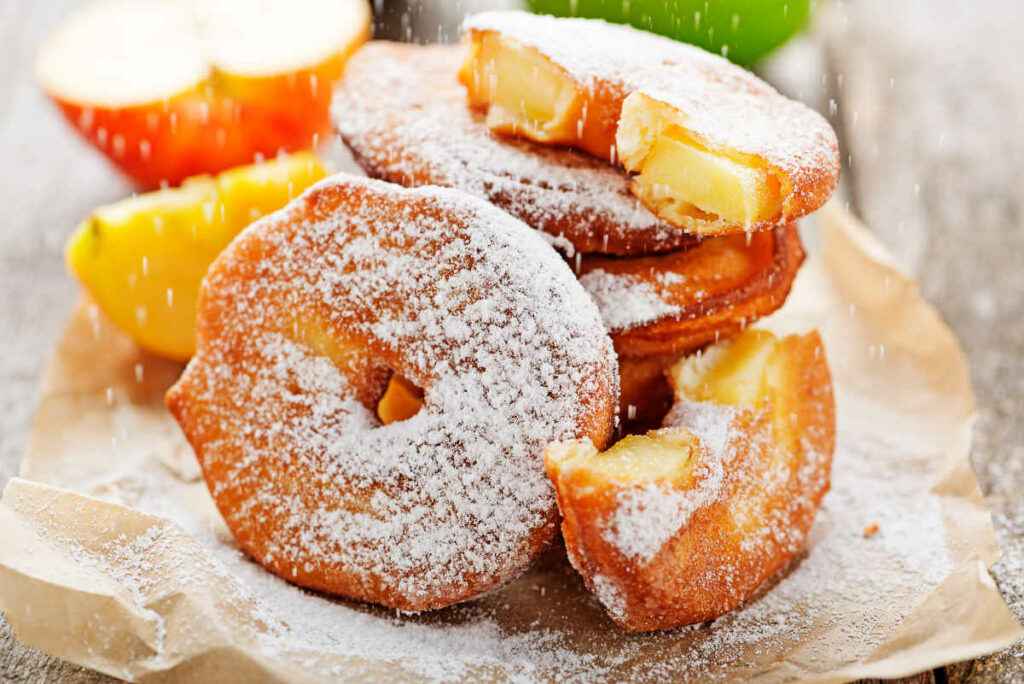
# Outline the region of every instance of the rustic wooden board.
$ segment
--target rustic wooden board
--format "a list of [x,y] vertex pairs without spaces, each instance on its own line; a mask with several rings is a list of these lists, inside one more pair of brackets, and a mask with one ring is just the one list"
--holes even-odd
[[[1007,559],[996,569],[1001,588],[1020,616],[1024,614],[1024,501],[1024,425],[1016,424],[1024,389],[1024,241],[1020,172],[1024,165],[1024,76],[1014,59],[1024,12],[1010,3],[984,3],[992,18],[972,17],[969,3],[943,2],[839,4],[821,32],[828,42],[828,80],[853,162],[846,178],[856,206],[896,253],[917,270],[927,297],[936,302],[964,340],[971,360],[982,412],[974,461],[993,505]],[[130,189],[94,154],[73,138],[31,81],[32,53],[43,36],[78,0],[0,0],[0,39],[5,47],[0,66],[0,149],[5,166],[0,191],[0,323],[0,488],[15,474],[34,407],[38,374],[75,298],[76,287],[64,273],[61,251],[64,239],[93,206],[126,195]],[[113,680],[46,656],[18,644],[0,616],[0,682],[68,682],[93,684]],[[1024,646],[1004,654],[906,680],[923,684],[935,681],[986,682],[1024,680]],[[822,60],[816,46],[803,45],[803,57],[816,64]],[[446,37],[456,24],[446,23]]]
[[[968,355],[979,408],[972,459],[983,489],[991,505],[1004,556],[994,570],[996,581],[1015,613],[1024,620],[1024,406],[1024,182],[1024,66],[1020,59],[1024,5],[1013,2],[966,3],[959,0],[863,0],[832,5],[822,27],[827,55],[829,85],[848,154],[848,186],[854,208],[919,279],[924,296],[935,304],[960,337]],[[946,668],[950,682],[1024,681],[1024,642],[1000,654],[968,664]]]

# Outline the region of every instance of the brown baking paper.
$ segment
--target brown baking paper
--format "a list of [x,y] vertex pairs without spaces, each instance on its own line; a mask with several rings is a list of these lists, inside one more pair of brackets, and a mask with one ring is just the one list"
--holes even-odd
[[765,324],[782,332],[818,327],[824,334],[835,379],[839,426],[833,485],[815,526],[808,555],[778,584],[744,609],[711,624],[652,635],[625,635],[612,626],[556,548],[524,578],[478,601],[431,614],[410,616],[300,591],[265,572],[238,552],[207,493],[185,442],[161,402],[181,367],[141,353],[86,304],[73,317],[44,378],[42,401],[20,476],[9,484],[0,503],[0,605],[20,640],[57,656],[125,679],[155,681],[526,679],[580,678],[643,681],[728,679],[842,681],[863,677],[895,677],[996,651],[1022,635],[986,570],[998,556],[994,533],[968,460],[974,405],[964,358],[952,334],[870,235],[836,207],[828,207],[818,220],[821,248],[808,261],[785,308]]

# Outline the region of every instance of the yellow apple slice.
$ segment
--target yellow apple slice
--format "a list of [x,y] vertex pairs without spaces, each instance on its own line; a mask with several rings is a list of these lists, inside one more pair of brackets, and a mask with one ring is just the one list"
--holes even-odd
[[469,52],[459,73],[459,79],[466,88],[469,106],[486,111],[487,126],[500,134],[523,137],[539,142],[577,147],[601,158],[615,160],[614,137],[621,98],[596,85],[587,89],[565,70],[537,49],[496,31],[474,31],[470,35]]
[[487,107],[487,124],[492,130],[513,135],[519,135],[541,142],[571,144],[579,139],[578,123],[583,98],[572,79],[562,70],[536,50],[494,33],[486,33],[470,46],[471,54],[464,64],[460,77],[467,86],[471,105]]
[[688,357],[671,368],[668,375],[677,395],[691,401],[712,401],[716,403],[735,406],[755,407],[764,400],[764,380],[765,368],[771,355],[778,348],[778,341],[770,332],[754,329],[750,329],[729,342],[710,347],[702,353]]
[[44,44],[37,59],[37,79],[75,128],[142,188],[177,184],[190,175],[216,172],[286,151],[310,148],[329,128],[328,112],[332,85],[340,76],[348,56],[369,37],[371,16],[367,0],[299,0],[277,3],[254,0],[101,0],[72,15]]
[[186,360],[194,353],[196,304],[200,284],[208,267],[225,246],[252,220],[281,207],[327,173],[319,161],[310,153],[299,153],[270,161],[230,170],[216,177],[194,177],[178,188],[147,193],[98,209],[80,225],[66,246],[67,265],[107,316],[142,347],[154,353],[177,360]]
[[608,481],[615,481],[620,487],[653,481],[684,482],[689,474],[692,458],[700,452],[700,440],[687,430],[679,428],[664,428],[641,435],[630,435],[621,439],[606,451],[600,452],[588,442],[568,442],[555,445],[548,449],[547,460],[559,473],[559,477],[574,477],[574,486],[593,487],[606,486]]
[[627,97],[623,103],[616,140],[619,158],[626,170],[637,174],[633,181],[633,192],[658,214],[672,223],[699,233],[707,222],[722,221],[747,228],[763,222],[775,222],[782,210],[782,181],[754,156],[710,150],[699,143],[687,132],[684,116],[676,110],[637,91]]

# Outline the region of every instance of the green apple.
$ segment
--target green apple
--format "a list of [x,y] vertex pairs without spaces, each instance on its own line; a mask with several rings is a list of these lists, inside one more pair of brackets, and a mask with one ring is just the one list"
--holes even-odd
[[538,13],[599,18],[618,23],[625,23],[705,48],[744,66],[750,65],[787,40],[805,26],[811,12],[812,0],[528,0],[529,8]]

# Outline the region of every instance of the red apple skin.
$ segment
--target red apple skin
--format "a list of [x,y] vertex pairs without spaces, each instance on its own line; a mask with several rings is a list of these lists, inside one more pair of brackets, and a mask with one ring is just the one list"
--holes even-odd
[[288,153],[314,147],[318,138],[329,133],[329,110],[332,86],[340,76],[351,50],[336,54],[313,68],[261,79],[217,74],[193,89],[160,102],[120,108],[95,107],[66,101],[53,92],[49,94],[66,119],[79,134],[101,152],[142,191],[165,185],[176,186],[189,176],[211,174],[284,152]]

